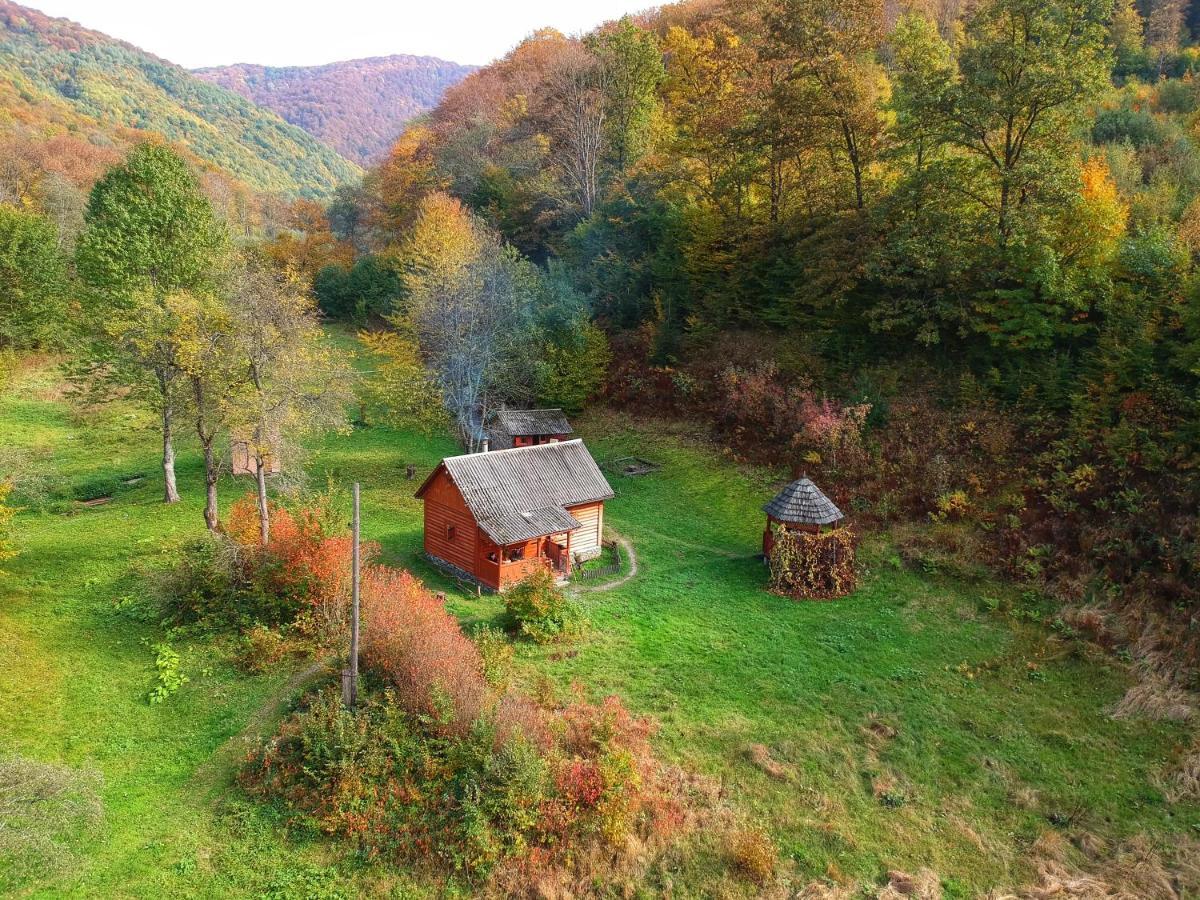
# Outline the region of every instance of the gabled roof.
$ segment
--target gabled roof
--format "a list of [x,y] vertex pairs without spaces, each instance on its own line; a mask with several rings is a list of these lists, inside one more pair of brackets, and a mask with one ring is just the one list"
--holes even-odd
[[843,519],[843,515],[836,505],[808,478],[804,477],[791,483],[762,508],[768,515],[781,522],[806,525],[828,525]]
[[415,494],[420,498],[440,470],[444,469],[455,484],[479,526],[499,546],[579,528],[580,524],[564,507],[613,498],[614,493],[581,440],[576,440],[445,458]]
[[490,424],[490,429],[510,435],[562,435],[574,433],[562,409],[500,409],[493,414]]

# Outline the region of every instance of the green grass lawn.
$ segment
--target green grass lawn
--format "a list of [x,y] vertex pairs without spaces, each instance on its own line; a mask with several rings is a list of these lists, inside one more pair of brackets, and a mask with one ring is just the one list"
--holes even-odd
[[[606,522],[634,542],[639,575],[615,590],[579,596],[592,626],[573,652],[521,645],[520,676],[566,689],[577,681],[593,696],[613,693],[662,724],[657,743],[664,757],[721,781],[737,814],[770,828],[797,882],[834,873],[869,885],[891,868],[933,867],[955,897],[1028,880],[1027,850],[1040,833],[1058,827],[1118,839],[1143,833],[1161,847],[1200,827],[1200,809],[1166,803],[1154,783],[1190,738],[1179,725],[1111,720],[1105,712],[1130,683],[1122,665],[1087,648],[1064,643],[1042,628],[988,613],[984,599],[1013,593],[1003,585],[934,580],[900,567],[884,536],[871,537],[862,553],[868,568],[860,591],[837,603],[796,603],[767,594],[759,550],[762,505],[779,483],[778,473],[738,466],[681,431],[594,414],[575,423],[598,459],[637,454],[663,464],[659,473],[616,479]],[[43,476],[42,503],[17,517],[21,553],[0,583],[0,755],[13,753],[102,772],[105,821],[80,839],[78,859],[22,891],[38,896],[304,896],[436,894],[446,886],[357,859],[311,834],[290,833],[269,814],[241,800],[229,783],[241,733],[271,727],[293,671],[250,677],[233,666],[230,639],[173,634],[189,683],[163,705],[146,702],[154,677],[151,644],[167,637],[162,628],[128,613],[140,584],[130,569],[202,530],[202,476],[199,456],[189,441],[180,449],[179,474],[183,503],[163,506],[154,422],[124,404],[82,413],[63,398],[55,369],[42,363],[25,369],[0,403],[2,445]],[[379,427],[326,438],[314,447],[308,467],[313,484],[363,482],[364,536],[381,544],[386,562],[413,568],[449,595],[450,606],[467,624],[494,618],[502,607],[496,598],[464,592],[420,561],[421,511],[411,492],[453,442]],[[696,852],[674,877],[676,893],[695,896],[753,887],[736,883],[711,852]],[[752,743],[766,746],[782,777],[766,774],[750,757]],[[251,486],[228,479],[222,486],[225,505]],[[73,500],[109,493],[112,502],[87,508]],[[405,464],[416,464],[418,482],[404,479]]]

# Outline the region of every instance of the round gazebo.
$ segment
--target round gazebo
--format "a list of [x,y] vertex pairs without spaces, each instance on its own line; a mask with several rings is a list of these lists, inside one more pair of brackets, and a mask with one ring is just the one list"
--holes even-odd
[[842,522],[845,518],[838,507],[807,477],[802,477],[787,486],[763,507],[767,515],[767,521],[763,536],[763,555],[769,558],[775,541],[774,525],[790,530],[818,533]]

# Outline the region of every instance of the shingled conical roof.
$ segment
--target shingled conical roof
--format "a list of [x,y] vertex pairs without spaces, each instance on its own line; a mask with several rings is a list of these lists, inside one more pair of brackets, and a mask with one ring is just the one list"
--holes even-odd
[[762,509],[774,519],[782,522],[805,525],[828,525],[843,519],[843,515],[836,505],[806,476],[791,483],[781,491]]

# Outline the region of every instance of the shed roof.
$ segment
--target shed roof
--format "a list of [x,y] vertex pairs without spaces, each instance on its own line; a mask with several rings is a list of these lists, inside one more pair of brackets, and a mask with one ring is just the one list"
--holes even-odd
[[576,440],[445,458],[418,490],[416,496],[421,497],[437,473],[444,468],[462,495],[477,523],[496,544],[505,545],[578,528],[580,524],[564,507],[612,498],[614,493],[581,440]]
[[501,409],[494,413],[491,424],[491,429],[511,435],[562,435],[574,433],[562,409]]
[[809,525],[825,525],[833,523],[845,518],[837,506],[806,476],[791,483],[762,508],[771,517],[781,522]]

